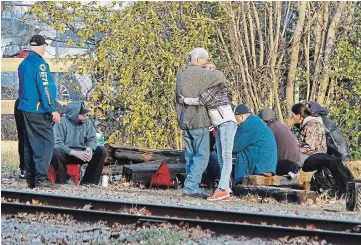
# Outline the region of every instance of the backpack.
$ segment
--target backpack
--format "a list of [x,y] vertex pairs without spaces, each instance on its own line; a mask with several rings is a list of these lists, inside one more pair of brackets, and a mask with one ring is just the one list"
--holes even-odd
[[327,192],[330,197],[335,197],[337,192],[338,192],[338,186],[335,180],[330,171],[327,167],[323,167],[320,169],[312,176],[310,184],[311,190],[316,192],[319,195],[323,193],[323,192]]
[[334,156],[341,158],[344,156],[339,152],[336,141],[333,136],[331,131],[329,130],[324,126],[325,134],[326,137],[327,151],[328,154]]
[[175,185],[172,180],[172,177],[169,171],[169,169],[167,163],[163,162],[160,166],[156,172],[152,177],[150,181],[149,189],[152,189],[153,187],[164,188],[171,187],[175,187]]

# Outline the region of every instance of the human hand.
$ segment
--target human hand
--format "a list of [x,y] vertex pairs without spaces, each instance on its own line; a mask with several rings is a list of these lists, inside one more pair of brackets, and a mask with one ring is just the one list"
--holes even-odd
[[207,69],[210,70],[216,70],[216,65],[211,61],[206,62],[205,65],[204,63],[202,67]]
[[58,123],[60,120],[60,114],[56,111],[51,113],[53,114],[52,115],[53,119],[52,117],[53,123]]
[[76,151],[74,150],[70,152],[70,156],[71,155],[85,162],[88,162],[89,156],[85,151]]
[[184,98],[181,94],[179,94],[179,98],[178,101],[180,104],[184,104],[184,100],[185,96]]

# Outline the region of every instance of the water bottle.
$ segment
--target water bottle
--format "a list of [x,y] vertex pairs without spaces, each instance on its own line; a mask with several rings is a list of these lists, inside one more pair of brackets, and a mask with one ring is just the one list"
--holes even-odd
[[104,146],[104,141],[105,143],[104,136],[104,135],[100,130],[98,126],[100,125],[100,122],[96,120],[97,121],[93,122],[96,132],[96,136],[97,146]]
[[86,149],[86,154],[90,155],[92,152],[92,148],[88,147]]
[[85,151],[87,155],[91,155],[92,153],[92,148],[88,147],[87,147]]
[[97,145],[98,146],[104,146],[104,135],[101,131],[97,130],[98,132],[96,133]]

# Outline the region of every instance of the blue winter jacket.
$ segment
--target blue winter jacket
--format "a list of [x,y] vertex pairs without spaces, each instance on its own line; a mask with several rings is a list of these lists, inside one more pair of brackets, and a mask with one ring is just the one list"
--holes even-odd
[[45,61],[41,56],[34,52],[30,52],[28,56],[22,61],[18,68],[19,84],[19,102],[18,109],[26,112],[41,113],[50,113],[56,111],[56,86],[54,81],[51,75],[48,64]]
[[241,182],[244,176],[261,174],[267,172],[275,173],[277,164],[277,147],[275,138],[273,133],[270,129],[258,116],[250,115],[238,128],[234,140],[234,147],[233,151],[236,155],[235,177],[234,179],[235,183]]

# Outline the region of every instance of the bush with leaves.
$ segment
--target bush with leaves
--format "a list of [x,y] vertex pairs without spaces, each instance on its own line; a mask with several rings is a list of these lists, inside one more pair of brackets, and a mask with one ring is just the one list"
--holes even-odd
[[[175,106],[175,78],[178,71],[182,69],[190,50],[199,46],[213,50],[216,42],[214,28],[208,23],[193,20],[206,16],[213,4],[190,2],[137,2],[128,4],[122,11],[108,11],[113,4],[101,7],[91,4],[83,5],[76,2],[62,2],[61,9],[57,4],[50,2],[41,2],[34,5],[32,12],[36,14],[40,20],[49,22],[54,28],[64,32],[65,27],[72,30],[83,40],[81,45],[92,44],[88,53],[76,59],[79,63],[77,71],[81,73],[91,73],[93,78],[97,80],[97,86],[93,92],[91,99],[95,107],[108,114],[120,105],[126,109],[121,118],[106,118],[118,124],[118,130],[112,131],[107,142],[155,148],[182,148],[181,132],[176,121]],[[71,13],[63,10],[72,9]],[[93,53],[96,58],[90,58]]]
[[87,53],[76,57],[73,62],[77,64],[76,72],[90,75],[96,85],[89,100],[107,127],[108,143],[113,143],[155,148],[182,148],[183,143],[180,130],[176,121],[174,93],[177,72],[182,69],[189,51],[196,47],[201,46],[209,50],[215,63],[229,77],[234,103],[246,103],[255,112],[264,107],[273,107],[281,121],[283,117],[289,115],[290,105],[301,100],[317,100],[330,109],[331,113],[345,134],[350,145],[353,158],[360,157],[360,123],[360,61],[359,40],[359,3],[343,2],[172,2],[127,2],[120,11],[114,11],[113,7],[124,2],[118,2],[100,6],[97,2],[42,2],[35,3],[31,11],[40,21],[45,22],[60,31],[70,30],[78,36],[79,40],[68,40],[67,42],[89,47]]
[[353,30],[349,36],[345,36],[338,44],[332,63],[333,69],[332,76],[333,82],[330,93],[332,93],[331,98],[329,102],[332,116],[340,127],[350,147],[351,153],[353,159],[361,159],[361,43],[360,39],[361,33],[361,23],[360,19],[361,15],[361,10],[358,8],[355,13],[355,21],[353,26]]

